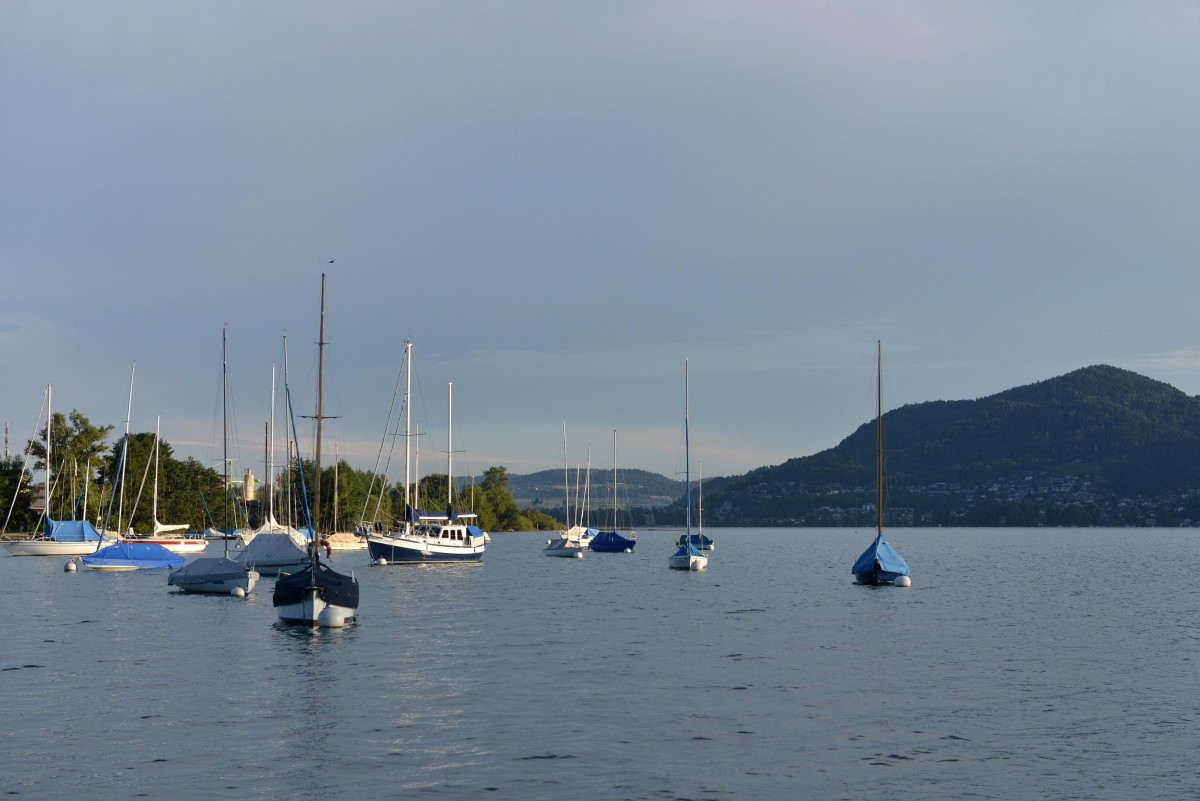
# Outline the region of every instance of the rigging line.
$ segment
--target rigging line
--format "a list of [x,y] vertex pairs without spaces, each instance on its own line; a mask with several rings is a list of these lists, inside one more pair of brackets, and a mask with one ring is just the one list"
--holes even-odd
[[[382,458],[384,445],[389,436],[388,432],[391,427],[396,401],[400,391],[400,383],[403,376],[403,367],[398,372],[394,390],[389,407],[388,416],[380,443],[372,473],[372,478],[364,502],[363,510],[360,516],[363,520],[367,520],[366,513],[370,502],[371,494],[375,487],[376,479],[379,474],[379,466]],[[389,452],[388,465],[390,466],[391,455]],[[380,482],[386,486],[386,479]],[[386,478],[386,468],[384,475]]]

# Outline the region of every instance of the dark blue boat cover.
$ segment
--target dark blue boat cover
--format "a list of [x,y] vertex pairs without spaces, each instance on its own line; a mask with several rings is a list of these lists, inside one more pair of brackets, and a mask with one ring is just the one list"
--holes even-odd
[[698,550],[689,538],[687,543],[678,548],[678,549],[673,555],[674,557],[691,556],[704,556],[699,549]]
[[178,567],[186,562],[185,558],[156,543],[122,541],[102,548],[92,554],[82,557],[81,561],[86,565],[113,566],[126,566],[140,568]]
[[276,581],[273,596],[273,605],[276,607],[300,603],[310,589],[317,589],[320,596],[326,603],[356,610],[359,604],[359,585],[355,578],[338,573],[324,563],[318,562],[291,574],[281,575]]
[[482,529],[475,525],[467,525],[466,528],[472,538],[483,538],[485,534]]
[[[690,542],[699,548],[703,548],[707,547],[711,549],[713,542],[711,538],[701,533],[692,533],[690,536]],[[675,543],[682,546],[686,534],[681,534]]]
[[47,519],[47,533],[50,539],[62,542],[72,542],[99,541],[101,538],[99,533],[92,523],[86,520],[60,520]]
[[903,558],[884,538],[880,531],[872,543],[858,558],[852,568],[852,573],[857,574],[874,573],[874,564],[877,558],[883,571],[897,575],[909,575],[909,567]]
[[625,537],[614,531],[598,531],[592,537],[588,545],[590,550],[598,552],[622,553],[627,549],[631,549],[636,545],[636,541]]

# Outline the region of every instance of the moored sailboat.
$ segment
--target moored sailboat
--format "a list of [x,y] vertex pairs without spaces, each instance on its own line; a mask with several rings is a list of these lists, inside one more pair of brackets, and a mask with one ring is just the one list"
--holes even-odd
[[636,532],[629,532],[629,536],[625,536],[618,531],[619,497],[619,484],[617,478],[617,432],[614,428],[612,439],[613,460],[611,493],[612,529],[598,531],[591,538],[588,544],[589,549],[596,552],[615,553],[631,553],[636,544]]
[[[453,383],[448,388],[447,469],[447,506],[444,514],[423,511],[410,504],[408,470],[410,449],[408,395],[406,390],[405,469],[405,514],[399,530],[368,535],[367,544],[372,561],[377,564],[400,563],[444,563],[481,561],[485,551],[486,533],[475,524],[476,514],[458,512],[454,508],[453,456],[452,437]],[[411,347],[406,347],[406,360],[411,366]]]
[[882,366],[881,343],[877,341],[877,388],[876,441],[877,459],[876,538],[856,560],[852,567],[856,582],[861,584],[909,586],[911,582],[909,575],[909,567],[902,556],[883,537],[883,513],[884,493],[882,421]]
[[[51,517],[51,500],[53,489],[51,461],[52,413],[52,385],[47,385],[45,399],[47,423],[45,434],[45,536],[3,541],[3,545],[11,556],[80,556],[94,552],[103,537],[91,522],[85,519],[55,520]],[[25,474],[22,470],[21,477],[23,481]]]
[[[201,557],[172,572],[168,578],[168,584],[186,592],[200,593],[245,595],[252,591],[261,575],[257,571],[245,564],[229,557],[229,537],[222,537],[224,553],[219,557]],[[224,485],[224,523],[226,531],[230,529],[230,517],[228,438],[228,381],[226,332],[223,328],[222,345],[222,402]]]
[[685,417],[684,421],[685,443],[686,528],[682,539],[682,543],[669,558],[669,568],[692,571],[701,571],[707,568],[709,557],[703,554],[692,542],[690,464],[690,440],[689,427],[690,405],[688,382],[688,366],[685,360]]
[[566,421],[563,420],[563,456],[564,478],[564,519],[566,523],[564,530],[558,537],[547,540],[547,544],[543,551],[546,556],[565,558],[583,558],[583,548],[579,539],[570,539],[566,526],[569,526],[570,516],[570,491],[566,441]]
[[[276,582],[273,594],[273,604],[280,619],[288,623],[337,627],[354,618],[359,604],[359,584],[354,576],[339,573],[320,560],[321,543],[319,528],[321,495],[320,490],[320,469],[323,414],[323,381],[325,297],[325,275],[322,273],[320,322],[318,346],[318,378],[314,458],[315,476],[313,515],[308,518],[313,536],[308,548],[309,561],[306,566],[291,574],[281,574]],[[294,431],[294,419],[291,412],[290,395],[285,391],[288,396],[289,421]],[[299,472],[303,490],[303,471]],[[307,500],[303,505],[307,512]]]

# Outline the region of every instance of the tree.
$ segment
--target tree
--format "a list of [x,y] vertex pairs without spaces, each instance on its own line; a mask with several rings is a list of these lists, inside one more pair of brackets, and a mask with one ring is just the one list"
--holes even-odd
[[[107,447],[106,441],[114,426],[93,426],[89,419],[77,410],[72,410],[68,416],[53,412],[49,428],[51,432],[51,456],[55,464],[55,489],[52,505],[52,516],[68,518],[74,516],[75,498],[83,494],[83,484],[90,481],[102,467],[104,453]],[[28,441],[28,450],[35,457],[34,470],[46,470],[45,427],[38,434],[41,439]],[[88,475],[89,463],[93,472]]]

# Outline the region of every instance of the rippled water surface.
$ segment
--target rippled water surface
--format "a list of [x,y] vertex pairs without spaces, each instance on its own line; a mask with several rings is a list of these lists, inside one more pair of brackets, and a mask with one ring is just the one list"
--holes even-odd
[[268,577],[248,600],[176,594],[162,572],[64,573],[62,558],[0,558],[4,594],[0,656],[0,793],[29,798],[313,799],[320,798],[573,799],[1192,799],[1200,795],[1200,722],[1198,606],[1193,580],[1198,533],[1193,530],[893,530],[887,536],[914,568],[912,589],[855,587],[848,567],[874,534],[869,530],[718,530],[709,570],[699,575],[667,570],[671,533],[645,531],[634,554],[588,554],[581,560],[545,558],[543,534],[495,534],[482,564],[444,567],[368,566],[365,552],[335,555],[334,565],[359,575],[363,595],[358,624],[339,630],[296,629],[276,624]]

